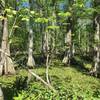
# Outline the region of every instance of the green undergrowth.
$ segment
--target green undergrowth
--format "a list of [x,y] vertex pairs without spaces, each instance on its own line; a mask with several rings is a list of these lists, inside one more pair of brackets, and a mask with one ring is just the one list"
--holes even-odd
[[[28,75],[27,71],[25,70],[19,70],[17,74],[13,76],[6,76],[0,77],[0,83],[2,83],[2,88],[4,92],[5,100],[41,100],[100,100],[100,79],[96,78],[92,76],[90,76],[85,73],[81,71],[77,70],[77,66],[65,67],[64,66],[59,64],[61,62],[55,62],[55,64],[50,67],[49,71],[49,75],[50,81],[52,85],[57,91],[57,93],[54,93],[49,89],[42,83],[38,80],[32,76],[32,78],[28,86],[26,86],[27,75]],[[45,67],[39,67],[34,69],[33,68],[33,73],[34,72],[40,76],[45,80],[46,80],[45,75]]]

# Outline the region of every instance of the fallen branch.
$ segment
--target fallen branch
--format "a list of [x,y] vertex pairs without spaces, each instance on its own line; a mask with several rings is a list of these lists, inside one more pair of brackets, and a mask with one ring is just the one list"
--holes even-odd
[[49,87],[49,90],[50,88],[53,92],[57,93],[57,92],[51,85],[46,82],[39,76],[30,70],[28,70],[29,73],[34,76],[44,84],[48,87]]

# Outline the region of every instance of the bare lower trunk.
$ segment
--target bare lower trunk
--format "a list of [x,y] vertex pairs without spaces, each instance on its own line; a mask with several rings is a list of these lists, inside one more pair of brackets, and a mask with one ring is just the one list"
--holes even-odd
[[47,33],[45,32],[43,40],[43,53],[46,54],[47,50]]
[[65,40],[65,42],[67,45],[64,57],[62,62],[66,65],[66,64],[70,64],[71,54],[72,56],[71,47],[71,29],[70,29],[67,34]]
[[48,84],[50,84],[49,77],[49,63],[50,59],[49,58],[50,54],[49,51],[50,53],[49,46],[49,41],[48,32],[45,33],[46,37],[45,35],[46,41],[46,48],[45,46],[46,52],[46,79]]
[[75,46],[73,42],[72,49],[72,56],[76,55],[75,54]]
[[0,100],[4,100],[4,97],[3,92],[0,86]]
[[15,74],[15,71],[14,64],[10,56],[11,55],[10,52],[10,46],[9,41],[7,47],[7,52],[9,56],[6,56],[6,60],[7,70],[8,71],[7,74]]
[[95,18],[96,29],[95,38],[94,52],[94,62],[92,71],[90,73],[95,75],[96,77],[99,73],[100,75],[100,24],[99,26],[100,23],[99,22],[100,16],[99,16]]
[[0,77],[3,73],[3,65],[1,61],[0,64]]
[[[28,67],[34,67],[35,65],[35,61],[33,55],[33,32],[32,28],[33,24],[31,24],[32,19],[31,18],[29,15],[29,21],[27,22],[27,26],[29,34],[28,37],[29,41],[28,54],[28,59],[27,63]],[[29,0],[29,4],[30,6],[29,10],[31,11],[33,7],[32,7],[31,3],[32,5],[32,0]]]
[[81,46],[81,32],[79,28],[79,31],[78,38],[79,46]]
[[[4,21],[3,34],[2,42],[1,46],[1,50],[5,52],[1,52],[1,56],[0,67],[0,75],[5,74],[15,74],[15,71],[13,62],[11,58],[9,57],[10,56],[10,47],[8,39],[8,28],[7,23],[8,25],[7,21],[7,18],[5,18]],[[5,53],[9,54],[9,56],[6,55]]]
[[49,54],[47,54],[46,65],[46,79],[48,84],[50,84],[49,75]]
[[34,67],[35,66],[35,62],[33,56],[33,33],[32,29],[29,29],[29,45],[28,54],[28,58],[27,65],[30,67]]

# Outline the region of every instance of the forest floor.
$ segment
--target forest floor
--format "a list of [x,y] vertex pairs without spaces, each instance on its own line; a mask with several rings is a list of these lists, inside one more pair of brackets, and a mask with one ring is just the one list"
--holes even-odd
[[[22,99],[21,99],[21,95],[25,95],[27,94],[27,96],[25,100],[100,100],[100,79],[94,77],[87,74],[86,69],[89,65],[88,63],[85,67],[86,68],[82,68],[79,66],[78,65],[76,66],[64,67],[66,66],[61,65],[61,63],[57,61],[55,61],[51,67],[50,66],[49,73],[50,81],[53,87],[59,92],[58,96],[54,96],[50,90],[51,89],[46,88],[40,81],[33,77],[30,83],[29,87],[31,87],[29,90],[25,89],[25,76],[26,78],[28,74],[26,70],[22,69],[22,70],[20,69],[16,75],[12,76],[4,76],[0,77],[0,82],[2,85],[3,90],[5,98],[5,100],[13,100],[12,97],[18,98],[14,100],[24,100]],[[45,67],[40,67],[33,69],[34,72],[40,76],[45,80]],[[34,97],[35,99],[27,99],[28,96],[30,96]],[[39,99],[36,99],[37,97]],[[46,99],[43,99],[44,97]],[[81,99],[84,98],[86,99]],[[29,91],[29,95],[28,94]],[[20,95],[18,94],[22,94]],[[32,97],[28,97],[30,98]],[[20,99],[18,99],[19,97]],[[41,97],[42,99],[40,99]],[[50,99],[51,98],[53,99]]]

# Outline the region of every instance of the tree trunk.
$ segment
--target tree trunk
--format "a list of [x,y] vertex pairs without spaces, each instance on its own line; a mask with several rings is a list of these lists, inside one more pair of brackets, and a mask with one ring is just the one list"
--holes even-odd
[[[28,59],[27,63],[28,67],[34,67],[35,65],[35,61],[33,57],[33,32],[31,22],[31,18],[29,16],[29,22],[28,20],[27,26],[29,34],[28,37],[29,41],[28,54]],[[31,0],[29,0],[30,7],[30,11],[32,9]]]
[[50,84],[49,75],[49,54],[47,54],[46,63],[46,79],[48,84]]
[[66,64],[70,64],[70,60],[72,55],[72,49],[71,51],[72,45],[71,41],[72,42],[71,36],[71,32],[72,32],[71,28],[70,28],[65,38],[66,48],[65,54],[62,62],[64,63],[62,64],[68,65]]
[[0,86],[0,100],[4,100],[4,97],[3,92]]
[[50,84],[49,77],[49,70],[50,58],[50,54],[49,41],[48,30],[45,34],[45,41],[46,39],[45,44],[46,56],[46,79],[48,84]]
[[31,67],[35,66],[35,61],[33,57],[33,31],[30,27],[29,32],[29,42],[28,55],[28,59],[27,64],[30,68]]
[[92,72],[97,76],[99,73],[100,75],[100,26],[99,19],[100,21],[100,16],[97,16],[95,19],[96,28],[95,39],[94,52],[94,67]]
[[[8,40],[8,22],[7,22],[7,18],[4,19],[4,26],[3,26],[3,37],[2,37],[2,44],[1,44],[1,49],[2,49],[2,51],[4,51],[4,52],[1,52],[1,61],[0,61],[0,75],[2,75],[2,74],[15,74],[15,69],[14,69],[14,65],[12,59],[6,55],[5,55],[5,53],[9,54],[10,57],[10,45]],[[4,53],[4,52],[6,52]]]

